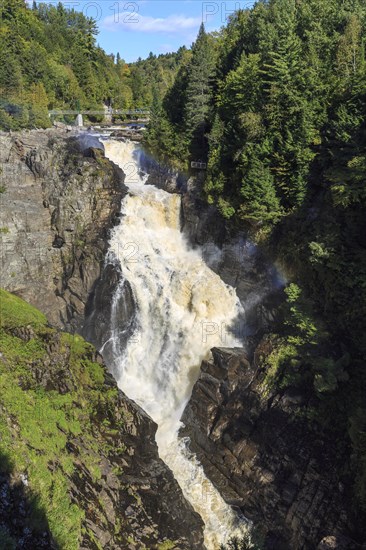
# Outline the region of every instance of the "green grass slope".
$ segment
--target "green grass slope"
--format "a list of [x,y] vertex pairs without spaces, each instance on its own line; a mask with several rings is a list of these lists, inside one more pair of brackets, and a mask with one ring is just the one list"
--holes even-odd
[[[102,447],[104,456],[113,451],[113,434],[118,428],[113,418],[113,428],[107,411],[115,406],[118,389],[104,384],[105,374],[104,366],[99,363],[94,348],[80,337],[58,332],[48,326],[45,316],[19,298],[0,289],[0,453],[1,459],[0,474],[27,479],[25,490],[31,503],[30,512],[25,521],[31,530],[41,531],[48,527],[57,546],[70,550],[77,549],[82,536],[84,512],[71,497],[71,484],[77,474],[77,464],[82,463],[91,478],[97,480],[100,476],[99,453]],[[103,427],[96,432],[93,422],[98,417]],[[8,532],[8,549],[16,542]],[[112,442],[108,449],[108,435]]]

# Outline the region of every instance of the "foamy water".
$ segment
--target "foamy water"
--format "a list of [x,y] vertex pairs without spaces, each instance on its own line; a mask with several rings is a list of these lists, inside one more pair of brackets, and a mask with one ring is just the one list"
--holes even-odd
[[[126,347],[116,359],[119,387],[148,413],[158,425],[157,440],[160,456],[171,469],[185,496],[205,522],[205,544],[208,550],[214,550],[230,536],[247,530],[246,523],[233,512],[206,477],[200,464],[178,437],[181,416],[199,373],[201,361],[208,356],[213,346],[240,346],[241,342],[230,334],[230,327],[242,312],[240,303],[233,288],[226,285],[203,261],[201,251],[191,249],[180,231],[180,197],[145,184],[146,176],[139,173],[139,147],[132,143],[109,140],[104,142],[106,156],[121,167],[125,173],[129,194],[123,199],[121,208],[122,222],[113,231],[109,250],[119,259],[124,277],[130,282],[137,308],[136,328]],[[116,300],[120,290],[116,288]]]

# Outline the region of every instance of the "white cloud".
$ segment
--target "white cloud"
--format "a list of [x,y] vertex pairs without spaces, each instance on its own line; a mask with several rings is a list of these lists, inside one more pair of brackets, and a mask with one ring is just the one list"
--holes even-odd
[[102,27],[110,31],[114,31],[121,30],[133,32],[144,32],[149,33],[153,32],[158,33],[183,33],[190,29],[197,28],[201,22],[201,17],[188,17],[184,15],[173,15],[163,18],[157,18],[149,16],[144,16],[136,12],[122,12],[105,18],[102,24]]

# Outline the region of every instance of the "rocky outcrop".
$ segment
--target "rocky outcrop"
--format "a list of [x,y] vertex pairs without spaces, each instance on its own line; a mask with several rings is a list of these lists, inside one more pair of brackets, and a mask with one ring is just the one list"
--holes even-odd
[[266,548],[300,550],[311,550],[318,548],[336,548],[349,550],[362,547],[347,538],[354,528],[349,511],[353,509],[349,499],[346,474],[343,480],[340,474],[344,459],[335,440],[316,423],[307,420],[307,410],[311,405],[301,393],[289,390],[282,394],[264,392],[263,380],[265,373],[261,367],[260,358],[268,354],[271,348],[270,339],[264,339],[258,347],[251,362],[242,349],[212,349],[213,360],[202,363],[200,376],[194,387],[192,395],[182,417],[184,425],[180,435],[189,437],[191,450],[195,452],[202,463],[207,475],[219,490],[226,501],[236,507],[266,533]]
[[139,157],[139,163],[142,171],[149,175],[145,184],[152,185],[173,194],[176,193],[184,193],[187,189],[188,176],[174,168],[166,165],[166,164],[157,162],[149,153],[142,148]]
[[[81,461],[73,475],[72,482],[72,492],[73,498],[83,510],[87,510],[85,523],[102,547],[116,549],[158,548],[167,540],[174,542],[174,548],[186,550],[203,548],[202,520],[185,500],[180,489],[171,472],[159,457],[155,437],[157,426],[146,413],[120,391],[111,414],[117,419],[123,417],[125,424],[114,437],[113,445],[116,450],[112,457],[101,456],[99,451],[97,459],[101,469],[101,477],[96,483]],[[80,548],[85,549],[93,548],[92,537],[88,536],[84,541]],[[104,378],[111,389],[116,388],[116,383],[111,376]],[[78,446],[83,444],[82,439],[74,444],[73,452],[77,455],[79,451]],[[115,534],[116,523],[120,525],[120,532]],[[91,509],[91,505],[97,510],[97,514]]]
[[142,128],[137,125],[131,125],[119,130],[113,131],[110,136],[114,139],[119,139],[123,140],[125,139],[129,139],[136,142],[139,142],[143,140],[143,134],[144,128]]
[[[1,446],[0,489],[0,547],[14,548],[10,540],[16,541],[16,548],[54,548],[92,550],[99,548],[126,550],[170,548],[186,550],[203,548],[202,521],[185,499],[169,468],[160,460],[155,439],[156,425],[147,414],[118,389],[115,381],[105,368],[102,358],[92,346],[79,337],[60,332],[48,326],[42,314],[16,297],[0,290],[1,341],[0,372],[2,398],[0,404]],[[9,539],[9,545],[2,546],[6,535]]]
[[88,341],[92,342],[102,353],[110,371],[117,376],[119,359],[123,354],[128,341],[136,328],[135,321],[136,308],[131,287],[128,281],[124,279],[120,265],[116,259],[109,254],[101,275],[91,293],[86,306],[84,323],[82,333]]
[[[63,423],[44,418],[67,444],[57,456],[50,456],[45,468],[47,480],[52,472],[63,486],[66,476],[72,503],[76,505],[82,518],[80,550],[93,550],[101,547],[113,549],[172,548],[183,550],[203,548],[203,522],[185,499],[171,472],[160,459],[155,441],[156,425],[139,407],[118,390],[115,381],[106,371],[100,356],[77,336],[73,345],[71,336],[46,327],[38,335],[26,321],[24,326],[12,327],[6,338],[14,338],[14,348],[35,349],[35,360],[15,361],[13,367],[6,347],[1,349],[0,368],[9,374],[9,392],[22,386],[24,376],[32,385],[21,389],[57,400],[69,395],[72,411],[81,411],[82,415],[70,429]],[[1,183],[1,285],[42,310],[53,326],[80,332],[86,314],[85,333],[98,343],[103,338],[112,307],[122,324],[133,322],[133,297],[116,264],[105,262],[109,229],[119,222],[120,202],[126,191],[123,172],[104,157],[103,149],[95,139],[52,129],[14,134],[0,134]],[[30,480],[28,489],[18,490],[19,467],[17,455],[10,465],[16,469],[0,480],[1,493],[12,495],[0,508],[0,534],[14,539],[19,547],[52,547],[53,540],[44,521],[44,534],[28,529],[27,502],[35,502]],[[16,447],[15,440],[27,446],[26,438],[17,438],[22,432],[14,413],[5,409],[1,400],[0,419],[9,423],[10,435],[9,453]],[[31,431],[45,456],[50,451],[47,432],[32,425]],[[114,284],[122,289],[115,307],[111,299]],[[73,356],[80,353],[80,346],[86,346],[84,355],[74,365]],[[67,528],[62,527],[62,536],[67,537]],[[33,449],[31,442],[24,452]],[[16,368],[21,370],[17,381]],[[55,490],[52,482],[49,493]],[[10,515],[12,524],[6,525]]]
[[83,323],[85,305],[89,294],[100,275],[108,245],[108,231],[118,220],[121,199],[126,191],[123,172],[104,158],[103,148],[96,138],[75,134],[71,135],[53,129],[42,131],[32,131],[19,134],[0,134],[1,187],[1,226],[0,230],[2,271],[0,284],[43,310],[52,324],[77,331]]

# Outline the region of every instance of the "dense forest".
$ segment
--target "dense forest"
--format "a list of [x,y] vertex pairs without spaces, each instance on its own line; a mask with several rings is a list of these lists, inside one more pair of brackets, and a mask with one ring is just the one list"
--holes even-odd
[[201,160],[208,164],[201,193],[202,198],[216,207],[232,229],[246,231],[285,270],[289,283],[285,291],[282,322],[273,335],[274,350],[266,362],[268,389],[275,387],[281,391],[289,387],[299,388],[309,399],[308,420],[329,429],[350,458],[339,477],[349,476],[357,506],[366,509],[366,340],[365,336],[366,292],[366,66],[365,56],[366,6],[362,0],[271,0],[257,2],[253,8],[237,12],[217,36],[206,33],[202,24],[196,43],[183,59],[174,83],[161,102],[155,100],[146,142],[148,147],[163,160],[188,171],[191,161]]
[[[96,43],[97,29],[95,21],[72,9],[65,8],[61,2],[56,5],[34,2],[32,8],[28,8],[24,0],[4,0],[0,7],[0,128],[7,130],[31,127],[46,127],[50,125],[48,109],[103,110],[104,104],[117,109],[140,108],[149,107],[154,97],[162,97],[171,85],[186,49],[182,48],[176,53],[156,56],[151,53],[147,60],[128,65],[119,55],[107,55]],[[90,122],[98,121],[98,115],[90,115]],[[72,117],[65,122],[70,122],[76,117]]]

